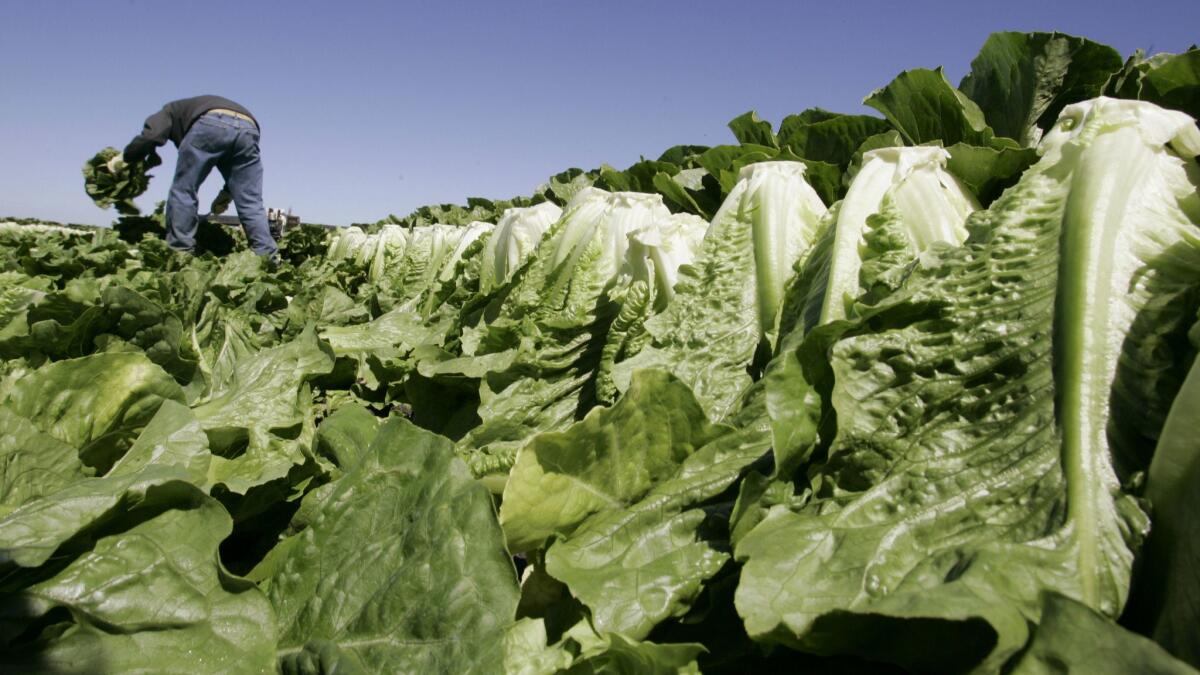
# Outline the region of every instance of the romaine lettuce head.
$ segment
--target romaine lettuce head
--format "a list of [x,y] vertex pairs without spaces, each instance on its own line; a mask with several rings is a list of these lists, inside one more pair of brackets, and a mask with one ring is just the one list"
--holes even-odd
[[[768,505],[734,550],[744,564],[735,602],[750,635],[822,653],[851,653],[899,663],[915,671],[995,671],[1026,644],[1047,592],[1063,594],[1113,618],[1122,614],[1135,556],[1150,522],[1127,488],[1144,469],[1191,354],[1185,336],[1196,315],[1200,276],[1200,169],[1193,158],[1196,131],[1190,118],[1146,103],[1098,99],[1069,106],[1042,143],[1043,157],[989,208],[968,218],[969,237],[962,247],[935,245],[919,256],[895,291],[858,307],[857,316],[814,330],[791,357],[801,364],[788,375],[815,387],[829,410],[813,460],[791,476],[812,491],[788,504]],[[921,654],[907,646],[931,639],[947,648]]]
[[578,192],[566,208],[560,226],[556,228],[547,244],[549,248],[548,268],[557,272],[558,284],[575,283],[573,279],[580,274],[587,274],[606,287],[620,277],[635,279],[648,279],[650,275],[648,252],[641,246],[630,247],[632,234],[657,227],[656,223],[669,219],[671,215],[663,203],[661,195],[632,192],[609,192],[596,188],[587,188]]
[[518,268],[531,256],[545,233],[563,214],[562,208],[550,201],[529,207],[517,207],[506,209],[489,236],[484,249],[480,273],[480,290],[485,292],[509,281]]
[[337,229],[328,250],[327,258],[334,261],[346,259],[356,255],[359,249],[365,244],[367,236],[363,230],[354,226]]
[[385,273],[389,262],[402,260],[408,243],[408,231],[399,226],[390,224],[380,229],[373,237],[375,239],[368,278],[373,281],[381,279]]
[[773,344],[777,333],[784,290],[796,268],[813,247],[826,208],[805,178],[805,164],[798,162],[776,161],[748,165],[742,169],[740,178],[706,232],[697,259],[680,269],[675,295],[666,309],[645,322],[652,341],[651,345],[613,366],[613,381],[618,390],[627,390],[635,370],[650,368],[666,369],[691,387],[708,414],[719,420],[730,414],[751,382],[747,369],[761,344]]
[[801,162],[771,161],[748,165],[742,168],[737,183],[716,214],[705,238],[724,239],[749,224],[754,265],[756,310],[761,335],[773,336],[777,328],[784,289],[796,263],[812,246],[816,238],[818,222],[828,209],[805,179],[806,166]]
[[860,275],[865,260],[881,258],[894,251],[909,258],[938,241],[960,245],[967,237],[965,222],[968,215],[979,208],[978,202],[965,186],[944,168],[950,154],[940,147],[921,146],[884,148],[868,151],[838,210],[829,262],[828,282],[825,290],[820,320],[821,324],[846,317],[848,307],[866,289]]
[[674,295],[674,286],[678,276],[678,270],[681,265],[690,264],[699,256],[709,223],[694,214],[681,213],[672,215],[667,218],[654,221],[630,234],[630,238],[637,245],[643,246],[652,264],[655,290],[654,295],[656,308],[662,310]]
[[493,231],[494,225],[486,222],[476,221],[462,227],[457,227],[452,231],[448,233],[448,240],[455,242],[441,265],[441,271],[438,276],[439,281],[448,281],[452,279],[455,273],[458,263],[463,257],[469,246],[477,240]]

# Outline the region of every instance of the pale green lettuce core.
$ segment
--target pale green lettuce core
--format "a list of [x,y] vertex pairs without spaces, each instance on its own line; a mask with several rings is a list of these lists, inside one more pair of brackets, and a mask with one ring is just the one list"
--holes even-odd
[[830,261],[829,280],[821,311],[820,323],[846,318],[847,308],[862,292],[859,275],[864,253],[869,246],[866,235],[873,225],[870,217],[880,212],[887,201],[892,208],[886,222],[899,228],[914,251],[921,251],[938,241],[959,245],[967,238],[965,222],[968,215],[980,207],[976,199],[962,183],[945,169],[949,154],[941,147],[887,147],[870,151],[863,155],[863,164],[850,186],[838,212]]
[[407,232],[401,227],[394,225],[386,225],[376,234],[377,242],[374,248],[368,279],[373,281],[382,278],[386,270],[388,260],[402,260],[408,244]]
[[482,292],[486,292],[510,280],[518,268],[531,256],[545,234],[553,224],[561,218],[563,211],[559,206],[551,202],[544,202],[532,207],[517,207],[506,209],[487,239],[481,261],[480,276],[480,287]]

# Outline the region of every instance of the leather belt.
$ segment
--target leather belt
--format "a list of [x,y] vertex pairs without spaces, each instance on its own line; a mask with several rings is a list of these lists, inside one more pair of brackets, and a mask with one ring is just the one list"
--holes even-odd
[[257,122],[250,116],[233,110],[221,108],[215,108],[207,111],[205,114],[217,113],[231,116],[245,120],[255,124],[257,127]]

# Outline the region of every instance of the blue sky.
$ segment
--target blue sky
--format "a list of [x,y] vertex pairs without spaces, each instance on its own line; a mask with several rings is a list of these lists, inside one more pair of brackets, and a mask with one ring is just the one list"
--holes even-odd
[[[0,215],[100,224],[111,222],[114,212],[98,210],[83,193],[80,165],[106,144],[121,147],[140,129],[143,119],[169,100],[204,93],[218,93],[245,104],[262,121],[266,205],[292,208],[306,221],[341,224],[371,221],[425,204],[528,194],[549,175],[569,167],[624,166],[678,143],[715,144],[732,140],[724,123],[750,108],[774,122],[813,105],[841,112],[865,112],[861,99],[905,68],[944,66],[951,81],[958,82],[989,32],[1001,30],[1060,30],[1107,43],[1126,55],[1136,48],[1177,52],[1200,40],[1200,2],[1193,0],[1149,3],[1005,0],[1001,2],[625,2],[375,2],[98,0],[33,2],[1,0],[0,19]],[[150,191],[138,201],[146,209],[165,197],[174,163],[174,147],[167,145]],[[200,194],[204,205],[220,186],[215,173]]]

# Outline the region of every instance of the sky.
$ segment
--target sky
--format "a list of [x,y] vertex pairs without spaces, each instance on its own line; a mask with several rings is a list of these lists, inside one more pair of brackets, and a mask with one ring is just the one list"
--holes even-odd
[[[1200,0],[1145,2],[1034,0],[931,2],[624,0],[377,2],[102,0],[0,0],[0,216],[33,217],[63,222],[109,224],[117,215],[94,206],[84,192],[80,167],[104,146],[123,147],[166,101],[201,94],[219,94],[246,105],[261,122],[265,205],[292,210],[307,222],[346,224],[405,214],[425,204],[528,195],[549,176],[570,167],[626,166],[677,144],[712,145],[734,141],[725,123],[751,108],[773,123],[809,107],[866,114],[862,99],[906,68],[943,66],[950,82],[958,83],[989,32],[1055,30],[1099,40],[1126,55],[1137,49],[1177,52],[1200,40]],[[168,142],[149,191],[137,201],[146,210],[167,196],[176,152]],[[215,171],[199,195],[204,208],[221,186]]]

